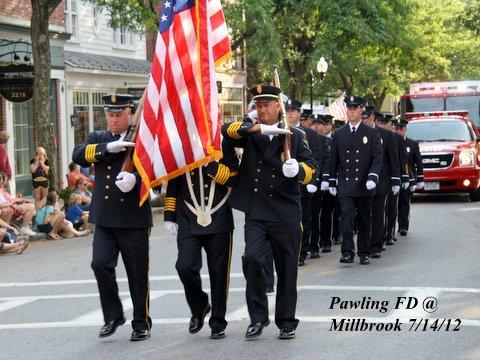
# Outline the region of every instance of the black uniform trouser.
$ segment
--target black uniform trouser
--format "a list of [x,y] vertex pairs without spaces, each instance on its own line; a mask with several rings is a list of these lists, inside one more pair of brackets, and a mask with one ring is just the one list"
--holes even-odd
[[193,316],[200,317],[208,303],[208,296],[202,289],[200,270],[202,266],[202,256],[201,251],[204,247],[207,257],[207,261],[210,281],[212,304],[212,312],[209,322],[209,326],[213,329],[225,329],[227,322],[225,318],[229,285],[230,265],[232,246],[232,232],[225,232],[216,234],[202,235],[192,235],[188,229],[180,227],[177,236],[178,256],[176,264],[176,269],[184,286],[186,299]]
[[277,275],[277,284],[275,322],[279,328],[288,327],[297,328],[298,322],[295,316],[297,297],[297,281],[299,252],[301,244],[302,231],[299,223],[273,222],[247,219],[245,225],[245,253],[243,259],[243,269],[246,280],[246,298],[248,309],[252,323],[265,322],[268,318],[268,301],[265,291],[266,285],[264,267],[265,268],[267,239],[270,239]]
[[386,224],[386,231],[385,235],[384,242],[388,241],[390,239],[395,239],[395,232],[396,224],[398,209],[398,201],[399,195],[394,195],[391,191],[387,197],[387,201]]
[[149,265],[149,228],[134,229],[122,228],[110,228],[96,225],[94,234],[92,268],[96,276],[105,323],[123,318],[123,308],[118,292],[115,270],[120,252],[126,269],[133,306],[133,315],[132,326],[134,330],[151,329],[152,323],[149,314],[149,281],[148,277]]
[[302,241],[300,259],[304,259],[307,257],[310,243],[311,227],[311,195],[301,196],[302,216],[302,228],[303,226]]
[[[332,243],[332,229],[334,230],[333,233],[335,236],[335,221],[333,216],[334,214],[334,209],[336,201],[336,197],[332,196],[327,190],[326,192],[322,192],[322,208],[320,216],[320,247],[324,248],[327,247],[331,247]],[[338,217],[336,223],[337,228],[337,232],[338,238],[340,235],[340,229],[338,219]]]
[[323,212],[322,204],[322,200],[324,196],[324,192],[317,191],[311,198],[311,229],[309,249],[312,252],[319,252],[320,234],[320,213]]
[[408,232],[409,226],[410,203],[412,194],[410,190],[406,188],[406,190],[402,189],[399,194],[398,205],[398,224],[399,230],[407,230]]
[[353,228],[356,214],[358,220],[357,253],[360,256],[370,256],[370,242],[371,220],[371,213],[373,197],[371,196],[359,197],[354,197],[339,195],[338,199],[340,203],[342,216],[341,221],[342,242],[341,249],[343,256],[355,256],[355,246],[353,238]]
[[333,212],[332,215],[332,239],[336,239],[340,238],[341,234],[341,228],[340,224],[341,216],[341,211],[340,202],[339,202],[337,197],[332,195],[329,193],[327,194],[331,197],[332,203]]
[[264,270],[265,270],[266,285],[269,286],[274,286],[274,265],[273,254],[270,242],[271,241],[267,240],[266,253],[266,258]]
[[373,196],[372,219],[371,244],[371,252],[381,252],[383,248],[386,229],[385,223],[386,213],[386,204],[388,193],[383,194],[377,194]]

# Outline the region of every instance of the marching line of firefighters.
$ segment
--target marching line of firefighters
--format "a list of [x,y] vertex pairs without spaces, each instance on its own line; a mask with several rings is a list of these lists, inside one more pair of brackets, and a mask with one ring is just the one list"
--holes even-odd
[[[318,258],[320,252],[330,252],[333,244],[341,244],[341,263],[353,263],[356,252],[362,265],[368,265],[371,258],[379,258],[386,245],[394,245],[397,217],[400,235],[406,235],[409,227],[410,198],[415,189],[424,187],[422,163],[417,142],[406,137],[406,122],[401,119],[393,121],[391,116],[375,113],[371,107],[365,106],[363,98],[351,96],[345,99],[348,122],[339,127],[333,125],[331,116],[301,111],[301,102],[291,99],[282,105],[280,88],[269,85],[258,85],[250,89],[256,108],[242,120],[222,125],[222,160],[209,163],[169,181],[165,199],[164,228],[177,237],[178,251],[176,269],[184,287],[186,299],[192,314],[188,327],[190,333],[195,334],[202,329],[206,315],[211,312],[209,323],[212,339],[225,338],[227,304],[234,224],[232,208],[245,213],[244,234],[245,248],[242,257],[242,266],[246,282],[246,299],[250,320],[245,336],[247,340],[254,340],[270,324],[267,293],[273,291],[273,267],[277,275],[275,311],[275,323],[279,330],[279,339],[293,339],[299,321],[296,317],[298,267],[304,265],[307,258]],[[129,280],[134,310],[132,342],[150,338],[152,322],[149,316],[148,264],[149,260],[148,239],[152,221],[149,202],[138,205],[141,180],[139,174],[122,171],[123,152],[134,143],[123,141],[128,125],[130,99],[126,96],[108,95],[104,97],[108,130],[90,134],[87,142],[74,149],[73,160],[82,165],[94,164],[106,181],[96,183],[90,218],[95,225],[92,266],[97,279],[105,323],[100,332],[100,338],[112,335],[125,321],[116,283],[115,269],[119,252],[123,255]],[[211,292],[210,297],[203,291],[200,273],[202,265],[202,247],[206,253]],[[282,126],[282,112],[285,110],[288,127]],[[242,149],[241,161],[237,155],[237,148]],[[355,249],[354,232],[357,236]]]

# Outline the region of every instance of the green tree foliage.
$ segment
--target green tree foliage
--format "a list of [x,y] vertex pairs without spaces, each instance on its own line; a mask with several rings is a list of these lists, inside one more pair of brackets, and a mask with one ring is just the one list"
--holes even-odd
[[[271,0],[251,1],[246,0],[239,2],[228,2],[225,6],[228,26],[232,29],[233,44],[246,43],[245,51],[249,73],[249,85],[256,82],[271,81],[273,66],[278,64],[281,68],[282,86],[288,94],[306,100],[309,93],[310,72],[316,73],[315,64],[321,56],[325,56],[330,65],[324,84],[315,86],[314,95],[343,92],[366,95],[370,103],[380,107],[385,95],[400,95],[409,83],[417,81],[468,79],[478,77],[479,59],[476,50],[479,44],[478,35],[461,20],[466,10],[465,2],[458,0],[405,0],[400,2],[393,0],[335,0],[275,1]],[[480,0],[474,0],[471,6],[480,4]]]

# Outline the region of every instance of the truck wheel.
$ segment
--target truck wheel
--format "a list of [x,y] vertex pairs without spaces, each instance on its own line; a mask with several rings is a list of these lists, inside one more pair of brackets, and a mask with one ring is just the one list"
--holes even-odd
[[473,202],[480,201],[480,189],[477,189],[477,190],[469,194],[470,200]]

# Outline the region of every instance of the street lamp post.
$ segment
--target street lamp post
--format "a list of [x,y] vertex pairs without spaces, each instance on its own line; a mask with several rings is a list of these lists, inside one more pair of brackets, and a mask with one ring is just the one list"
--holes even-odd
[[[324,81],[325,75],[328,69],[328,64],[324,57],[321,57],[319,61],[317,62],[316,67],[317,72],[321,75],[319,77],[320,81],[320,85]],[[311,71],[310,74],[310,108],[313,112],[313,88],[314,78],[313,71]]]

